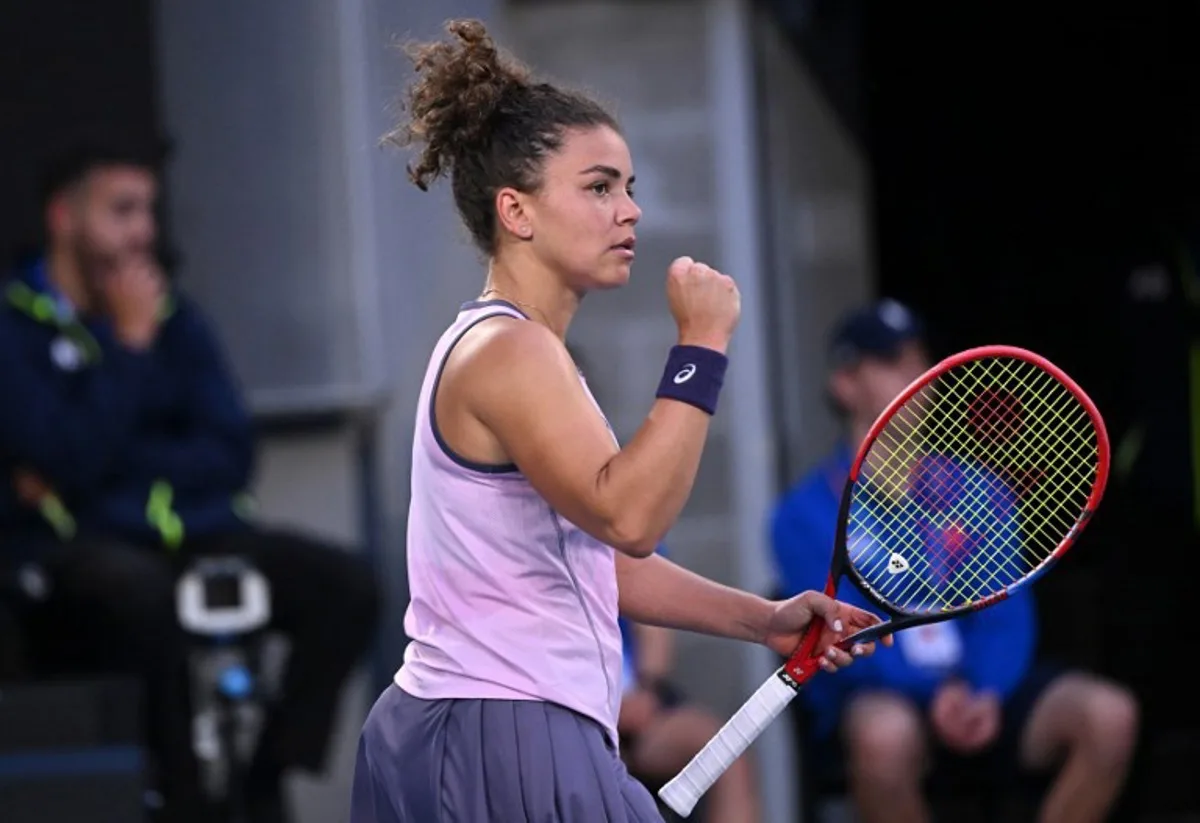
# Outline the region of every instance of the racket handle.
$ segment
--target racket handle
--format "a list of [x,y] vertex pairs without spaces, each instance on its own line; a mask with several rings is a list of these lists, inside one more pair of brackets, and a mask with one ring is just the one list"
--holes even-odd
[[687,818],[699,800],[725,771],[738,759],[763,731],[798,694],[796,689],[784,682],[781,670],[770,677],[746,702],[680,773],[659,791],[659,797],[678,815]]

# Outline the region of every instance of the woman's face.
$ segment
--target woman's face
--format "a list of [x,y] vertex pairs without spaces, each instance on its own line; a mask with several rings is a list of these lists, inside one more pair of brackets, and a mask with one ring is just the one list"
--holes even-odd
[[634,228],[642,212],[634,202],[632,162],[627,144],[621,135],[610,127],[602,126],[583,130],[568,130],[559,151],[547,158],[543,166],[541,186],[526,202],[534,254],[551,269],[562,273],[568,285],[577,292],[618,287],[628,282],[634,254]]

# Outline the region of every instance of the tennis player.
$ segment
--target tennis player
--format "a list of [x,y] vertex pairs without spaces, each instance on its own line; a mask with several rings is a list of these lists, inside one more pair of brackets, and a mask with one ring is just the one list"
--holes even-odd
[[[726,350],[740,313],[734,280],[686,257],[671,264],[666,288],[680,343],[670,351],[655,404],[628,446],[620,448],[564,347],[564,337],[584,294],[628,282],[638,219],[630,155],[613,116],[584,96],[533,80],[525,68],[499,53],[482,25],[474,20],[449,23],[452,41],[422,45],[413,52],[417,75],[406,107],[412,119],[390,136],[395,142],[425,145],[410,175],[422,190],[441,174],[450,176],[456,205],[471,236],[490,261],[484,293],[464,306],[434,348],[422,388],[414,438],[407,551],[411,599],[405,622],[410,641],[394,683],[376,701],[361,734],[352,799],[351,823],[521,823],[643,823],[662,820],[651,795],[628,775],[618,756],[617,718],[621,699],[622,647],[617,610],[636,621],[766,644],[779,652],[791,652],[814,614],[830,623],[825,645],[878,619],[810,591],[778,604],[705,580],[653,553],[688,498],[726,369]],[[831,649],[822,662],[831,672],[852,662],[846,652]]]

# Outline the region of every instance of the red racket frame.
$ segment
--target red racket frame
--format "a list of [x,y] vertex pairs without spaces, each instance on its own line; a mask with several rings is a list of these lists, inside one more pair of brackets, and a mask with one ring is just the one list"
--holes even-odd
[[[849,566],[849,578],[868,600],[888,614],[893,619],[858,633],[840,642],[839,647],[847,649],[857,642],[870,642],[895,631],[945,620],[990,606],[1005,599],[1022,587],[1028,585],[1048,571],[1072,546],[1098,507],[1107,485],[1111,457],[1109,436],[1103,419],[1096,405],[1082,388],[1060,368],[1042,356],[1022,348],[1000,345],[991,345],[965,350],[942,360],[915,380],[893,400],[875,422],[857,451],[846,480],[840,504],[834,552],[824,594],[834,598],[838,582]],[[1098,455],[1095,484],[1080,517],[1051,554],[1029,573],[1002,591],[964,607],[921,616],[904,615],[886,604],[846,560],[846,535],[848,514],[854,486],[863,462],[872,445],[897,412],[916,393],[947,372],[969,362],[996,358],[1020,359],[1047,372],[1069,391],[1086,410],[1096,431]],[[799,688],[820,670],[817,646],[824,629],[824,622],[818,617],[812,621],[796,651],[784,665],[784,671],[794,687]]]

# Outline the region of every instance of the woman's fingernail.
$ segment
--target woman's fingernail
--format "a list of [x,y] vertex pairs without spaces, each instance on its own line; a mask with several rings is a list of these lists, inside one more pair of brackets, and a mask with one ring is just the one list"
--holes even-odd
[[861,656],[863,653],[863,646],[856,644],[852,648],[852,655],[857,656]]
[[843,625],[841,619],[836,619],[833,623],[833,629],[838,632],[843,631]]

